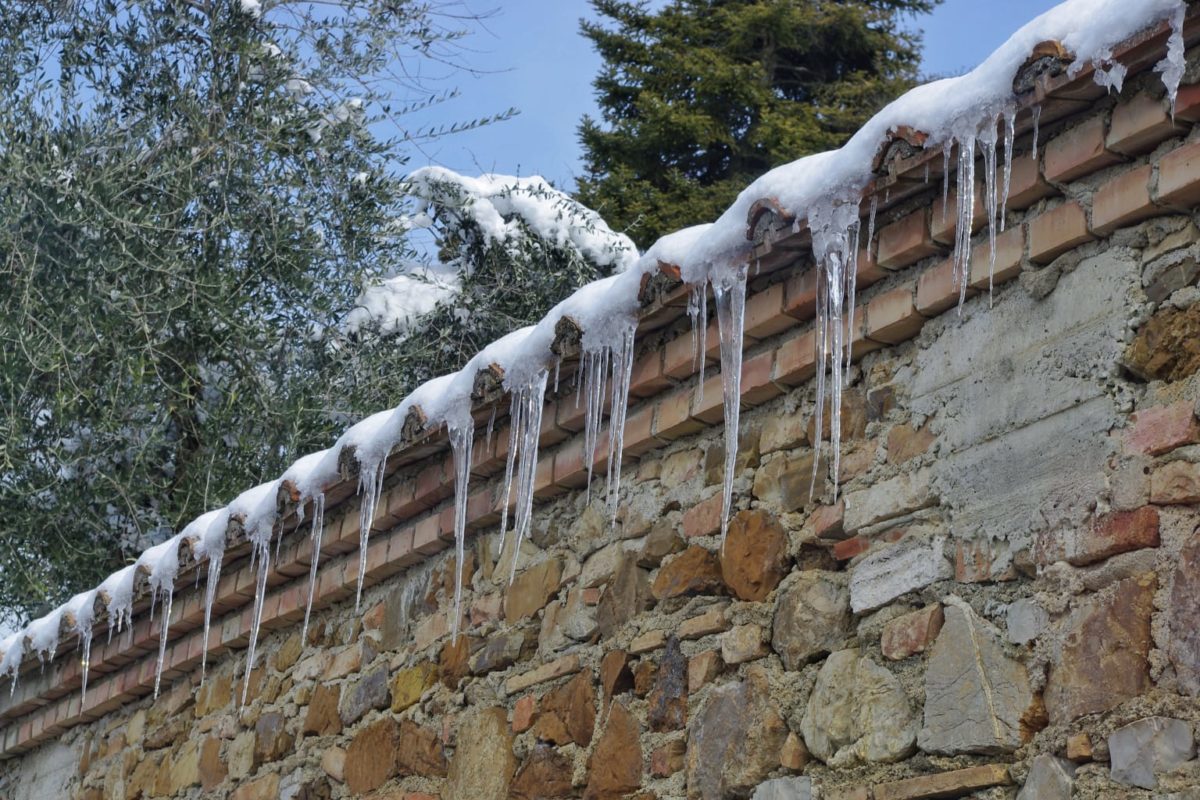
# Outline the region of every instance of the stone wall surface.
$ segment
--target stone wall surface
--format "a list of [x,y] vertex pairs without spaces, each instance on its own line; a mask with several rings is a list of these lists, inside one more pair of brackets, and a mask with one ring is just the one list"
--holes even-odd
[[[796,299],[812,270],[797,247],[752,279],[734,516],[723,548],[719,536],[723,449],[719,382],[697,397],[695,375],[670,361],[691,339],[682,319],[645,338],[635,384],[618,518],[610,528],[600,481],[586,493],[565,390],[542,442],[553,455],[539,488],[532,535],[519,549],[498,534],[496,449],[478,469],[471,497],[483,496],[461,566],[447,546],[449,492],[419,489],[445,464],[436,455],[396,471],[375,528],[370,585],[357,612],[340,542],[356,538],[353,500],[331,511],[331,548],[308,636],[300,637],[307,556],[283,556],[247,704],[240,705],[248,594],[235,577],[212,646],[184,623],[157,700],[144,689],[157,640],[137,650],[118,643],[85,701],[57,669],[10,704],[0,796],[17,797],[333,800],[667,799],[842,800],[1129,798],[1200,798],[1195,739],[1200,705],[1200,359],[1197,355],[1200,162],[1200,83],[1184,86],[1173,121],[1147,75],[1131,75],[1121,95],[1095,93],[1044,119],[1039,162],[1028,133],[1019,139],[1006,235],[1020,245],[998,253],[995,292],[978,273],[960,314],[945,283],[947,252],[939,226],[940,180],[910,182],[881,216],[877,248],[893,250],[916,213],[927,246],[881,270],[870,248],[860,267],[861,343],[843,408],[840,487],[831,486],[828,451],[816,452],[810,304]],[[463,635],[450,637],[455,568],[465,570]],[[1059,219],[1077,205],[1083,232]],[[202,683],[196,647],[211,651]],[[975,241],[986,265],[986,231]]]

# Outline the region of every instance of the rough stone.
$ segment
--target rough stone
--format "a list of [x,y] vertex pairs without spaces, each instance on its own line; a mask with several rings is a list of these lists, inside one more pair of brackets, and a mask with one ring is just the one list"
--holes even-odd
[[447,763],[445,758],[443,745],[436,731],[421,726],[410,720],[405,719],[400,724],[395,757],[397,774],[401,776],[444,777],[447,772]]
[[572,796],[572,783],[573,765],[568,757],[554,748],[545,746],[537,746],[521,765],[515,775],[510,789],[509,800],[555,800]]
[[689,618],[680,623],[677,630],[678,637],[684,640],[700,638],[707,635],[723,632],[729,628],[725,606],[719,606],[694,617]]
[[221,784],[228,775],[228,771],[220,756],[221,740],[215,737],[206,737],[200,747],[200,755],[198,768],[201,787],[207,792]]
[[586,748],[591,742],[596,719],[595,694],[591,671],[585,669],[565,684],[549,692],[541,699],[541,709],[534,727],[534,734],[540,740],[563,746],[572,742]]
[[643,755],[640,743],[640,730],[637,720],[623,703],[617,702],[611,706],[606,726],[588,762],[589,774],[584,796],[585,800],[617,800],[640,787],[643,767]]
[[655,678],[653,687],[648,696],[647,723],[651,731],[662,732],[682,729],[687,722],[688,676],[688,659],[683,655],[678,638],[670,637],[668,641]]
[[365,794],[378,788],[397,773],[396,754],[399,737],[399,726],[391,719],[382,719],[363,728],[356,733],[347,749],[344,767],[344,776],[348,789],[355,794]]
[[1182,311],[1169,307],[1159,311],[1140,329],[1125,353],[1124,362],[1131,371],[1147,380],[1179,381],[1193,375],[1200,367],[1200,303]]
[[777,703],[771,695],[765,672],[756,665],[747,669],[743,680],[710,689],[708,701],[688,725],[687,776],[687,797],[691,800],[722,800],[730,796],[745,796],[779,765],[779,750],[787,737],[787,728],[777,710]]
[[1008,640],[1015,644],[1024,645],[1034,640],[1045,630],[1049,623],[1049,614],[1038,601],[1032,598],[1021,598],[1008,605],[1006,612],[1006,621]]
[[229,796],[229,800],[261,800],[265,798],[271,798],[278,797],[280,778],[277,773],[269,773],[242,784]]
[[461,682],[470,672],[469,664],[471,652],[477,642],[471,637],[461,635],[444,643],[440,649],[438,667],[438,679],[449,689],[456,690]]
[[710,682],[720,673],[724,666],[719,652],[712,650],[699,653],[688,661],[688,693],[696,693],[705,685]]
[[255,755],[255,730],[246,730],[236,735],[227,745],[226,760],[230,777],[236,780],[243,778],[250,774],[257,766]]
[[797,410],[789,414],[775,414],[768,417],[763,426],[760,438],[760,452],[764,455],[781,450],[788,450],[808,444],[807,429],[807,416]]
[[1152,503],[1163,505],[1190,504],[1200,502],[1200,464],[1195,464],[1184,461],[1174,461],[1155,468],[1151,475],[1150,499]]
[[801,772],[810,760],[810,754],[802,739],[794,732],[789,732],[780,751],[780,764],[784,769],[796,772]]
[[498,635],[488,638],[480,649],[471,656],[469,660],[470,672],[475,675],[482,675],[494,671],[505,669],[515,663],[520,656],[524,641],[524,636],[519,633],[505,635]]
[[563,562],[557,558],[549,558],[526,569],[517,575],[508,589],[505,598],[505,617],[507,622],[513,624],[523,618],[531,616],[546,606],[559,590],[563,569]]
[[721,657],[726,664],[736,665],[760,658],[767,654],[768,649],[764,641],[764,633],[762,628],[755,624],[736,625],[721,636]]
[[1141,719],[1117,729],[1108,738],[1111,767],[1110,776],[1114,782],[1153,790],[1158,784],[1158,775],[1171,772],[1193,757],[1194,741],[1190,724],[1181,720],[1158,716]]
[[681,596],[711,594],[723,594],[725,590],[719,561],[713,553],[698,545],[693,545],[667,562],[660,568],[652,586],[652,595],[659,600]]
[[532,695],[527,695],[522,697],[514,704],[511,723],[513,732],[518,734],[530,729],[534,725],[537,708],[537,699]]
[[625,552],[622,543],[618,541],[609,544],[592,553],[584,562],[579,576],[576,582],[578,586],[585,588],[598,587],[608,582],[616,570],[617,566]]
[[1023,787],[1017,796],[1017,800],[1071,800],[1074,781],[1075,767],[1072,763],[1048,754],[1043,754],[1034,758]]
[[369,711],[389,707],[388,671],[385,666],[371,672],[349,685],[348,691],[344,692],[339,707],[339,715],[343,724],[348,726],[358,721]]
[[504,708],[490,708],[470,712],[462,716],[458,730],[457,747],[450,762],[444,796],[477,800],[505,800],[517,765],[512,749],[512,739]]
[[652,751],[650,759],[650,771],[652,776],[658,778],[664,778],[675,774],[684,768],[686,755],[686,742],[681,739],[674,739]]
[[[880,607],[905,594],[951,576],[953,571],[944,556],[945,539],[941,536],[930,539],[908,539],[867,555],[853,570],[850,581],[850,602],[853,612],[860,613]],[[852,502],[848,496],[847,505]]]
[[923,469],[916,472],[906,472],[888,480],[882,481],[864,489],[852,491],[846,494],[843,524],[846,531],[853,533],[865,527],[922,509],[936,502],[930,489],[931,474],[930,469]]
[[739,599],[750,601],[762,601],[771,593],[787,573],[788,559],[787,550],[788,544],[786,532],[775,516],[760,510],[747,510],[737,513],[731,520],[720,558],[722,577],[725,583]]
[[629,667],[630,657],[626,651],[620,650],[611,650],[603,657],[600,667],[600,677],[602,692],[602,708],[606,710],[613,697],[632,690],[634,683],[633,674]]
[[788,670],[797,670],[813,659],[842,647],[848,634],[851,620],[849,593],[844,576],[837,573],[818,571],[803,571],[789,577],[776,599],[771,644]]
[[623,552],[617,563],[612,579],[604,589],[594,615],[597,628],[603,638],[610,638],[627,622],[650,607],[653,600],[650,589],[649,572],[638,566],[638,557],[630,552]]
[[887,439],[887,461],[892,464],[902,464],[926,452],[932,445],[936,438],[932,432],[928,423],[920,429],[915,428],[910,424],[905,423],[894,427],[889,431]]
[[1037,563],[1044,565],[1063,560],[1075,566],[1086,566],[1125,552],[1159,545],[1159,511],[1150,505],[1133,510],[1112,512],[1101,516],[1089,527],[1075,528],[1043,534],[1038,539],[1035,549]]
[[854,648],[832,653],[821,667],[801,724],[801,732],[811,754],[832,766],[849,766],[865,762],[894,762],[912,754],[917,733],[916,721],[899,681],[889,670],[876,664]]
[[437,681],[437,666],[431,662],[423,662],[414,666],[403,669],[397,672],[391,682],[391,712],[400,713],[418,702],[426,690],[435,685]]
[[255,755],[256,763],[264,763],[279,760],[291,752],[293,747],[293,737],[286,731],[286,721],[283,715],[277,712],[269,712],[261,715],[255,724]]
[[302,733],[322,736],[340,733],[343,726],[339,712],[341,689],[340,685],[319,683],[314,687],[302,727]]
[[652,528],[645,540],[637,559],[638,565],[648,569],[657,568],[665,557],[682,551],[686,546],[682,538],[676,533],[675,526],[668,521],[664,520]]
[[934,603],[922,609],[908,613],[889,621],[884,627],[881,637],[881,649],[884,656],[891,660],[901,660],[922,652],[936,639],[944,623],[944,614],[940,604]]
[[1067,759],[1074,762],[1083,762],[1092,760],[1093,752],[1090,737],[1086,732],[1081,732],[1067,737]]
[[805,777],[788,777],[769,780],[759,785],[750,800],[812,800],[814,796],[811,778]]
[[169,777],[170,794],[176,794],[189,787],[200,783],[199,764],[200,757],[199,748],[193,740],[185,743],[178,753],[170,760]]
[[1085,714],[1106,711],[1143,692],[1150,686],[1148,657],[1151,643],[1150,616],[1153,609],[1153,597],[1157,582],[1153,572],[1120,581],[1106,596],[1088,601],[1070,615],[1063,625],[1065,633],[1060,658],[1052,663],[1045,690],[1045,702],[1050,721],[1055,724],[1071,721]]
[[[754,496],[768,507],[784,513],[791,513],[804,508],[810,504],[812,496],[814,451],[809,450],[794,456],[783,454],[765,461],[755,474],[752,490]],[[818,486],[823,479],[826,471],[826,459],[823,452],[817,471]]]
[[346,751],[339,747],[334,746],[325,750],[321,758],[321,767],[324,772],[332,778],[340,782],[344,782],[344,771],[345,767]]
[[1005,654],[990,626],[978,617],[964,602],[954,601],[945,608],[945,624],[933,645],[926,672],[925,724],[918,738],[919,747],[927,752],[951,755],[969,753],[995,755],[1015,751],[1030,735],[1027,722],[1034,699],[1025,667]]
[[927,798],[966,798],[974,791],[1011,783],[1007,765],[1001,764],[988,764],[888,782],[876,785],[873,790],[874,800],[917,800]]
[[1169,634],[1166,649],[1177,676],[1181,688],[1192,697],[1200,695],[1200,529],[1196,530],[1181,550],[1167,609],[1167,626]]

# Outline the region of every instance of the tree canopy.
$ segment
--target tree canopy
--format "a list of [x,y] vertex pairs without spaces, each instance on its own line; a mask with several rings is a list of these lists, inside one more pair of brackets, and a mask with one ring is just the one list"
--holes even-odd
[[770,168],[842,144],[866,119],[917,79],[920,35],[903,26],[904,16],[928,12],[941,0],[673,0],[655,11],[647,1],[591,0],[598,20],[580,23],[604,62],[594,83],[601,119],[585,117],[578,130],[584,153],[584,174],[579,182],[578,197],[645,247],[663,234],[718,217],[746,184]]

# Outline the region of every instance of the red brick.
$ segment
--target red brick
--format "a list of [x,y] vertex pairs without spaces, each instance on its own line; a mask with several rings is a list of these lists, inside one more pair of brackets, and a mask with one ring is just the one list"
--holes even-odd
[[1127,452],[1149,455],[1161,455],[1182,446],[1200,442],[1200,422],[1196,419],[1192,402],[1181,401],[1168,405],[1143,408],[1131,416],[1132,425],[1125,436],[1125,448]]
[[1039,160],[1025,154],[1020,154],[1013,159],[1007,207],[1013,210],[1024,210],[1043,198],[1053,196],[1057,190],[1042,178]]
[[691,402],[695,389],[690,386],[660,399],[657,404],[654,433],[656,437],[671,440],[703,430],[704,426],[691,417]]
[[[689,377],[696,372],[695,352],[699,344],[698,331],[688,331],[667,342],[664,351],[664,359],[663,372],[665,376],[679,380]],[[719,333],[716,319],[712,318],[709,322],[705,336],[706,364],[719,353]]]
[[1175,119],[1195,123],[1200,121],[1200,84],[1193,84],[1180,86],[1177,95],[1175,109]]
[[748,405],[759,405],[784,393],[772,380],[775,360],[775,350],[769,350],[755,356],[745,359],[742,366],[741,387],[741,403]]
[[920,331],[925,321],[924,317],[917,312],[914,299],[914,286],[904,285],[875,297],[867,305],[865,311],[865,331],[868,338],[882,343],[894,344],[910,339]]
[[1105,145],[1106,134],[1104,117],[1096,116],[1061,134],[1046,145],[1044,160],[1044,175],[1051,182],[1067,182],[1120,162],[1120,157],[1107,149]]
[[817,537],[823,539],[839,539],[844,538],[843,522],[844,518],[844,500],[839,500],[835,505],[821,506],[815,508],[809,518],[808,522]]
[[922,652],[935,640],[944,623],[944,614],[940,603],[935,603],[921,609],[901,616],[889,621],[884,627],[881,637],[882,655],[891,660],[901,660]]
[[[534,497],[541,499],[548,498],[561,494],[565,490],[554,482],[554,455],[542,455],[537,462],[534,479]],[[607,456],[607,437],[601,437],[597,447],[597,456],[599,456],[599,451],[603,448]]]
[[784,312],[803,322],[815,318],[815,303],[818,286],[819,271],[817,267],[811,265],[785,282]]
[[569,438],[573,431],[560,427],[557,423],[557,402],[547,402],[543,408],[539,433],[539,441],[543,446],[557,444]]
[[870,250],[863,249],[858,252],[856,267],[856,286],[861,289],[870,286],[891,274],[891,271],[881,267]]
[[630,385],[630,395],[637,397],[649,397],[657,394],[670,387],[672,383],[663,373],[663,351],[656,347],[634,362]]
[[759,292],[754,293],[746,300],[744,324],[745,335],[750,338],[759,339],[778,334],[796,325],[798,320],[784,312],[785,283],[776,283]]
[[[957,224],[957,186],[950,188],[944,204],[940,192],[932,207],[930,220],[931,236],[933,240],[947,246],[953,246],[956,240]],[[986,215],[982,198],[982,187],[976,182],[972,224],[972,233],[978,232],[986,223]]]
[[955,580],[961,583],[976,583],[1013,580],[1017,576],[1010,565],[1001,570],[996,570],[996,557],[998,553],[991,538],[985,536],[974,539],[958,539],[955,545]]
[[930,235],[928,210],[922,209],[884,227],[879,231],[878,240],[877,261],[879,266],[889,269],[899,269],[939,252],[940,248],[933,240]]
[[1167,100],[1153,97],[1145,93],[1136,93],[1130,98],[1119,103],[1113,111],[1107,142],[1108,149],[1129,156],[1141,155],[1152,150],[1160,143],[1185,132],[1188,127],[1176,123],[1172,120],[1170,106]]
[[777,352],[774,379],[778,382],[794,386],[806,382],[816,374],[816,340],[814,331],[810,330],[798,336],[793,337],[781,343]]
[[[960,289],[954,279],[954,260],[950,258],[924,270],[918,278],[916,296],[916,310],[925,317],[932,317],[958,305],[960,298]],[[967,298],[973,296],[976,292],[968,286],[966,293]]]
[[1097,189],[1093,197],[1093,228],[1097,234],[1106,235],[1120,228],[1127,227],[1163,213],[1150,198],[1151,165],[1145,165],[1108,180]]
[[658,440],[653,434],[654,416],[655,406],[649,402],[640,406],[626,417],[624,435],[624,454],[631,456],[639,456],[661,447],[664,443]]
[[430,515],[417,522],[414,528],[413,544],[414,550],[426,556],[433,555],[445,549],[449,544],[439,536],[438,515]]
[[866,552],[870,547],[870,541],[864,537],[860,536],[855,536],[836,542],[833,546],[832,551],[834,558],[840,561],[850,560],[861,554]]
[[560,486],[567,489],[583,488],[587,480],[587,471],[583,456],[584,441],[583,436],[579,436],[559,449],[555,455],[554,472],[554,481]]
[[1160,524],[1158,511],[1154,507],[1146,506],[1136,510],[1113,512],[1100,517],[1094,522],[1090,535],[1081,542],[1075,553],[1068,555],[1067,561],[1076,567],[1097,562],[1117,554],[1160,545]]
[[1024,258],[1025,242],[1025,230],[1023,226],[1017,225],[997,235],[995,246],[995,264],[991,264],[991,246],[987,241],[973,247],[970,265],[970,287],[982,291],[988,290],[990,285],[999,285],[1015,278],[1020,274]]
[[559,427],[569,431],[580,432],[585,428],[586,408],[586,399],[582,395],[582,389],[577,389],[565,397],[559,399],[556,412],[556,423]]
[[722,380],[719,373],[712,374],[710,370],[711,376],[704,381],[702,392],[693,392],[692,402],[690,412],[691,419],[710,425],[714,425],[723,421],[724,417],[723,390]]
[[691,538],[712,535],[717,533],[721,530],[723,499],[719,492],[709,498],[691,507],[684,513],[682,521],[682,532],[686,538]]
[[1028,223],[1029,257],[1035,262],[1045,264],[1051,262],[1060,255],[1095,238],[1088,229],[1086,215],[1081,205],[1075,201],[1070,201],[1043,213]]
[[1159,160],[1158,175],[1158,183],[1155,198],[1158,202],[1179,207],[1190,207],[1200,202],[1200,142],[1189,142],[1165,155]]

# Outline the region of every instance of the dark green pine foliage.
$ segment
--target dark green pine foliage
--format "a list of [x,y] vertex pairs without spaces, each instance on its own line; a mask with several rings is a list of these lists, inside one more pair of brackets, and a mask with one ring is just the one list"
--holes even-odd
[[717,218],[749,182],[771,168],[842,144],[864,121],[917,79],[920,37],[904,24],[909,16],[930,11],[941,0],[672,0],[655,12],[646,1],[591,0],[599,21],[583,21],[582,29],[604,61],[594,85],[602,119],[584,118],[579,128],[585,167],[578,188],[579,200],[601,213],[615,229],[625,229],[643,249],[665,233]]

